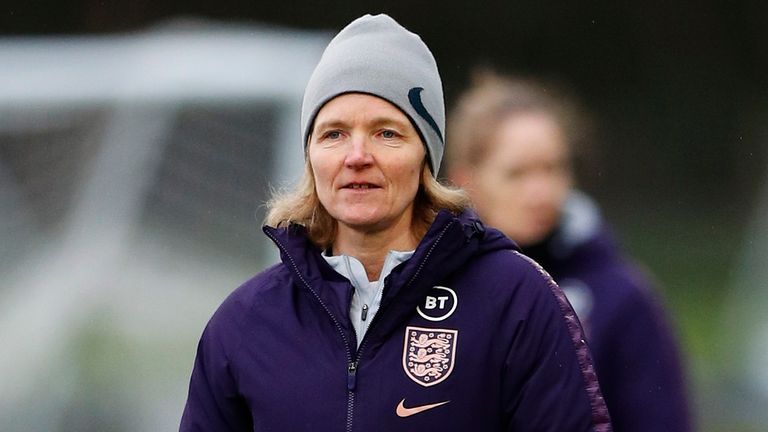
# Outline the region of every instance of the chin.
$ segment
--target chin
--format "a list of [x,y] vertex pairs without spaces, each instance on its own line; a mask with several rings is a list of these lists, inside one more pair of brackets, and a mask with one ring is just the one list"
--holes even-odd
[[375,229],[384,223],[383,219],[379,217],[363,216],[350,216],[344,217],[338,219],[339,222],[351,228],[362,230],[366,230]]

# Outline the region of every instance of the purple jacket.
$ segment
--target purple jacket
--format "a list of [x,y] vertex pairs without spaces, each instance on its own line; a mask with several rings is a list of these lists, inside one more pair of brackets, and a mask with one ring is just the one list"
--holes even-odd
[[620,253],[596,207],[586,196],[576,193],[569,198],[561,225],[546,241],[524,251],[550,272],[569,298],[584,325],[614,429],[619,432],[686,432],[691,430],[683,375],[677,345],[662,309],[648,281]]
[[200,341],[180,430],[185,431],[517,431],[610,431],[610,424],[578,319],[557,286],[536,264],[516,251],[514,244],[496,230],[486,229],[469,211],[459,217],[441,211],[411,259],[397,266],[386,279],[381,306],[358,349],[348,314],[353,288],[348,280],[332,270],[299,226],[263,229],[281,250],[282,261],[245,283],[227,298],[208,323]]

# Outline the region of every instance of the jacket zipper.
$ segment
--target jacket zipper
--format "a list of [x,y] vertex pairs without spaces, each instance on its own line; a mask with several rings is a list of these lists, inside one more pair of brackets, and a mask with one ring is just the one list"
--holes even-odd
[[[374,324],[382,314],[382,309],[380,309],[373,317],[357,351],[354,359],[350,364],[348,383],[352,382],[352,388],[348,387],[352,393],[353,392],[356,384],[356,374],[363,351],[369,338],[370,331]],[[432,246],[427,253],[414,274],[403,289],[408,289],[421,272],[424,265],[431,255],[435,248],[441,240],[447,230],[456,221],[451,221],[445,226]],[[348,431],[351,431],[351,416],[349,418]],[[385,278],[383,290],[387,289]]]
[[265,231],[267,235],[289,259],[294,270],[304,285],[313,295],[317,300],[333,322],[344,343],[347,362],[347,392],[348,396],[347,407],[347,421],[346,428],[347,432],[352,432],[352,416],[354,408],[354,390],[356,382],[357,361],[353,361],[347,338],[340,324],[316,292],[311,287],[301,274],[293,258],[281,242],[269,232]]

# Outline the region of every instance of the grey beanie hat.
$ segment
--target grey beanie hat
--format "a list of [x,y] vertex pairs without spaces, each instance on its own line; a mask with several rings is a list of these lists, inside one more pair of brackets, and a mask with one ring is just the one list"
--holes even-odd
[[307,85],[304,95],[302,110],[302,136],[306,147],[317,114],[323,105],[335,97],[347,93],[365,93],[380,97],[395,105],[409,117],[424,141],[433,176],[438,172],[444,151],[445,112],[442,84],[434,57],[419,36],[409,31],[385,14],[373,16],[366,15],[355,20],[337,34],[325,50]]

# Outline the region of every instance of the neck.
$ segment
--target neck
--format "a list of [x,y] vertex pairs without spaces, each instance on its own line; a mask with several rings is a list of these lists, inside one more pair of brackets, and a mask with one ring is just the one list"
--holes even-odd
[[366,271],[369,281],[378,280],[387,254],[391,250],[405,251],[415,249],[418,243],[408,223],[408,227],[374,232],[357,230],[340,225],[337,236],[333,244],[333,254],[338,255],[346,255],[355,257],[362,263]]

